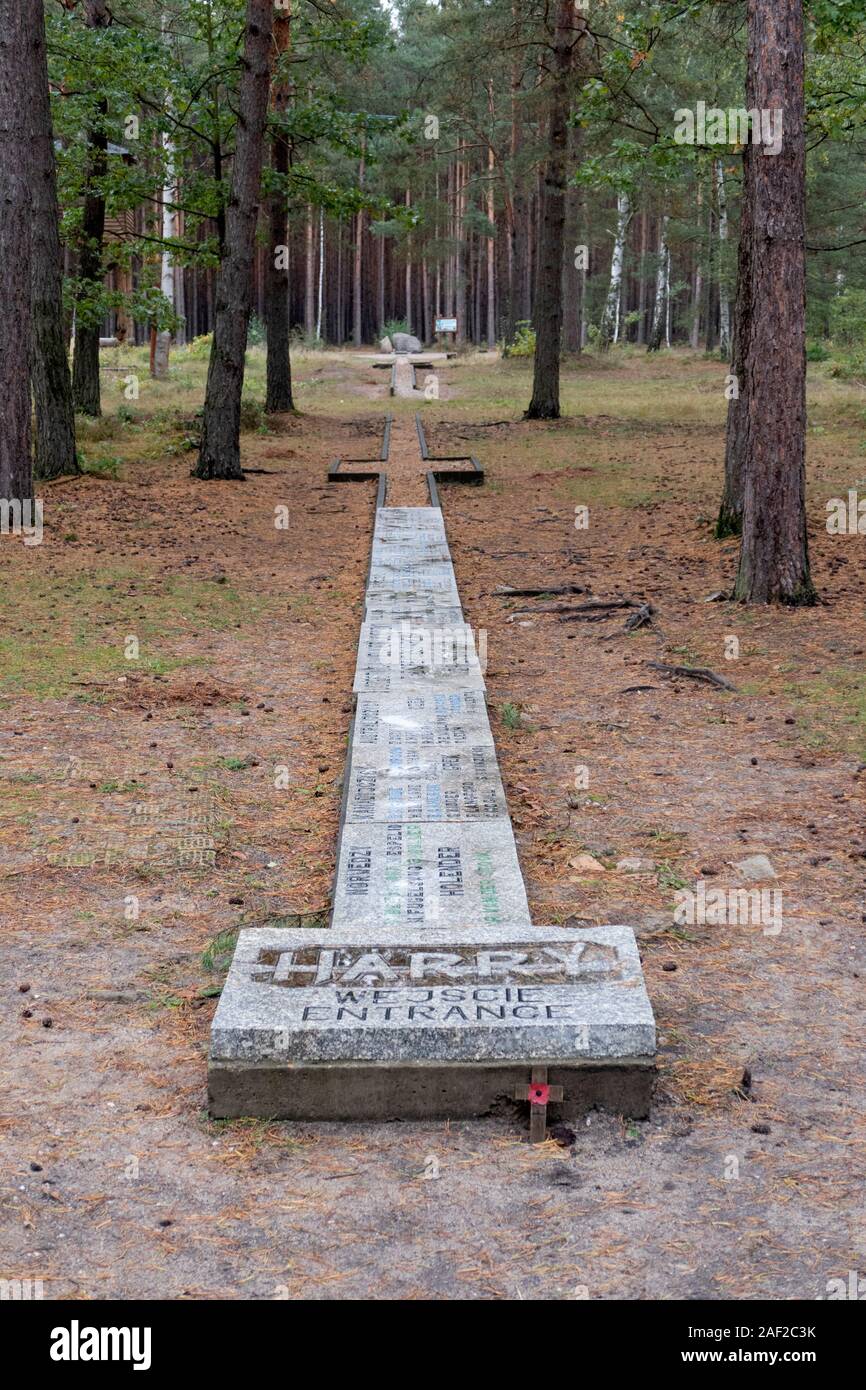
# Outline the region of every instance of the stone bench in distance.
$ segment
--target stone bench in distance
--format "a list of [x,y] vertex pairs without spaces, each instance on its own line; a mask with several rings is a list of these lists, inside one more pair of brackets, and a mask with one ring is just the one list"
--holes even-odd
[[242,931],[213,1025],[209,1073],[209,1109],[214,1117],[256,1116],[301,1120],[373,1121],[477,1117],[511,1110],[535,1067],[546,1068],[552,1093],[563,1097],[551,1107],[552,1117],[570,1118],[596,1106],[640,1119],[649,1112],[654,1069],[655,1027],[633,932],[622,925],[577,930],[520,924],[508,926],[333,927],[322,931],[265,928]]

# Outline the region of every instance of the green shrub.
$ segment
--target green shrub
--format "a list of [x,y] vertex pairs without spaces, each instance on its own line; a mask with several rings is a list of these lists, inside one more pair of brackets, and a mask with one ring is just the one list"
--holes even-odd
[[827,347],[821,341],[807,342],[806,355],[807,362],[821,362],[829,360],[831,355]]
[[513,341],[509,344],[503,346],[502,351],[504,356],[513,357],[529,357],[534,356],[536,345],[536,334],[529,321],[520,321],[517,325]]
[[408,333],[409,330],[405,319],[389,319],[380,328],[379,338],[387,336],[393,338],[394,333]]

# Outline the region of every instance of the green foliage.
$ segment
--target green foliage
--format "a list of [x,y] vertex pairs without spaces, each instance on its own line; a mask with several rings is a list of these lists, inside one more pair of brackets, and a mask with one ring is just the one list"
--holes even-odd
[[849,288],[843,290],[832,302],[830,308],[830,332],[834,343],[846,347],[857,345],[866,350],[866,289]]
[[202,965],[206,971],[214,973],[226,973],[231,963],[232,956],[237,942],[238,930],[223,930],[210,941],[202,953],[201,958]]
[[807,343],[806,354],[806,358],[807,362],[820,362],[827,361],[831,355],[827,347],[821,341],[812,341]]
[[501,715],[504,726],[511,730],[517,730],[523,728],[522,714],[520,708],[512,702],[504,702],[501,707]]
[[517,325],[515,334],[511,343],[501,345],[503,355],[509,357],[534,357],[536,346],[536,333],[529,321],[520,321]]

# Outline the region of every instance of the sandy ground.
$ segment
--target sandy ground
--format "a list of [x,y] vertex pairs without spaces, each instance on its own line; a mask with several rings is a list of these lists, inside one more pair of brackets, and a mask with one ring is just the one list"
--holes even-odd
[[[454,399],[425,409],[431,451],[476,453],[489,471],[484,489],[443,488],[443,503],[464,609],[488,640],[488,701],[535,921],[633,924],[660,1028],[660,1076],[653,1118],[635,1125],[601,1113],[533,1149],[523,1116],[449,1125],[361,1126],[209,1121],[205,1113],[207,1035],[215,997],[238,926],[321,921],[329,900],[354,655],[371,530],[374,484],[326,486],[327,462],[375,450],[388,402],[385,373],[362,391],[349,364],[338,379],[345,421],[310,410],[272,435],[243,437],[246,462],[266,470],[237,485],[192,482],[188,456],[139,462],[118,481],[85,478],[52,491],[43,547],[0,546],[6,664],[0,768],[0,899],[4,933],[1,1277],[42,1278],[51,1298],[815,1299],[866,1261],[864,1125],[862,723],[830,696],[829,671],[860,679],[866,567],[857,539],[827,537],[813,506],[815,573],[827,606],[802,614],[748,613],[704,600],[731,580],[736,546],[718,546],[696,519],[714,508],[721,444],[717,427],[582,420],[547,426],[491,422],[483,410],[459,414],[460,368],[448,369]],[[783,900],[782,925],[675,925],[672,898],[678,887],[743,885],[736,863],[757,852],[770,856]],[[596,624],[548,611],[544,599],[502,597],[497,586],[567,583],[600,597],[650,599],[655,626],[626,636],[622,611]],[[647,661],[710,666],[737,685],[737,694],[658,675]],[[408,450],[414,401],[397,408],[395,444]],[[590,529],[576,532],[574,508],[592,495]],[[625,502],[611,482],[624,469],[631,479]],[[723,658],[728,636],[741,638],[738,661]],[[129,635],[140,637],[139,659],[122,657]],[[651,496],[663,459],[664,501]]]

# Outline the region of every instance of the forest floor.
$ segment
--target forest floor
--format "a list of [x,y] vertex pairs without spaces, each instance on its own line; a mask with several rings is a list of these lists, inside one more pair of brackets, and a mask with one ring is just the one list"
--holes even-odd
[[[300,355],[295,364],[299,417],[266,423],[250,408],[244,484],[199,483],[188,475],[207,362],[199,349],[175,354],[171,383],[150,383],[141,353],[105,353],[106,418],[83,429],[87,476],[45,487],[45,543],[0,537],[0,908],[3,926],[0,1278],[42,1278],[47,1298],[817,1299],[866,1262],[866,1054],[863,1047],[866,568],[863,537],[827,534],[826,502],[866,483],[864,390],[817,367],[810,380],[809,519],[814,576],[823,604],[810,611],[748,610],[708,598],[731,585],[738,546],[712,539],[723,452],[724,366],[692,354],[613,354],[566,365],[562,421],[525,424],[531,365],[470,354],[443,367],[439,401],[389,401],[386,374],[350,352]],[[656,1107],[644,1124],[593,1113],[571,1133],[531,1148],[524,1119],[373,1126],[210,1121],[205,1114],[207,1041],[214,1004],[239,926],[324,923],[329,905],[354,661],[372,526],[375,484],[327,486],[332,458],[377,456],[385,411],[394,410],[402,440],[422,408],[432,453],[473,452],[488,470],[484,488],[441,489],[453,558],[467,619],[487,634],[490,710],[534,922],[629,923],[637,932],[661,1037]],[[784,904],[778,933],[757,925],[677,925],[672,911],[678,888],[745,886],[737,862],[767,854]],[[653,603],[655,626],[626,635],[623,611],[592,625],[497,589],[564,584]],[[710,667],[737,687],[735,693],[661,675],[648,661]],[[116,383],[141,370],[141,400],[126,403]],[[263,354],[251,352],[249,396],[262,396]],[[575,507],[589,507],[589,529],[575,530]],[[275,791],[275,768],[288,767],[290,787]]]

